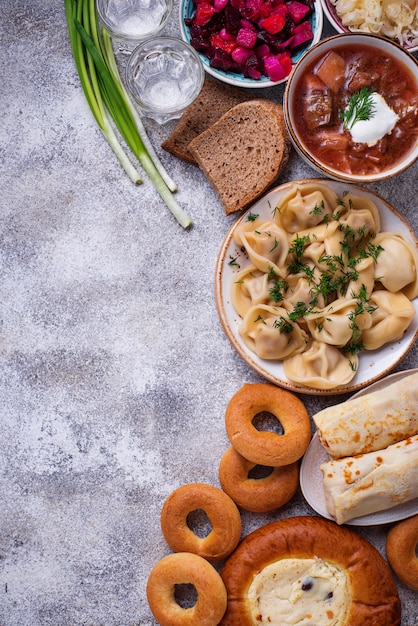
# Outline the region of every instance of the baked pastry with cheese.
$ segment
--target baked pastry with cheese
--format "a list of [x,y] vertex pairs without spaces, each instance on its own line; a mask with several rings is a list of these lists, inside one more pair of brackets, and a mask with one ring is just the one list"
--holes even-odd
[[418,435],[389,446],[385,449],[361,455],[332,460],[324,463],[320,466],[323,476],[324,495],[328,512],[340,525],[351,519],[391,508],[397,505],[411,500],[418,497]]
[[418,434],[418,371],[391,384],[387,387],[327,408],[312,416],[316,427],[320,441],[330,455],[334,459],[366,453],[385,448],[393,444]]
[[226,562],[221,572],[227,591],[228,600],[227,609],[220,626],[293,626],[297,625],[344,626],[400,626],[401,610],[397,589],[386,561],[370,543],[348,528],[341,528],[331,521],[316,517],[300,516],[281,520],[266,525],[247,535]]

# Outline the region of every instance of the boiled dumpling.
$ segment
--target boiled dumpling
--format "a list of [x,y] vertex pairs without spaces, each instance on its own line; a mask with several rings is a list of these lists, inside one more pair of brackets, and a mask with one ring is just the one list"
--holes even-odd
[[286,309],[279,307],[274,307],[266,305],[257,305],[248,310],[239,328],[239,332],[248,348],[255,353],[262,359],[277,360],[281,360],[291,355],[304,350],[308,339],[306,333],[295,323],[289,321]]
[[283,230],[274,222],[270,221],[264,223],[260,229],[242,233],[241,237],[243,244],[251,262],[260,270],[267,273],[273,271],[278,276],[285,278],[288,271],[287,267],[288,265],[287,261],[289,248],[287,237]]
[[334,191],[325,185],[318,183],[295,184],[290,191],[286,194],[278,204],[275,214],[275,218],[280,225],[289,233],[293,233],[310,228],[324,221],[324,219],[332,213],[337,205],[338,199]]
[[244,317],[249,308],[257,304],[266,303],[270,300],[268,285],[268,275],[260,271],[253,265],[249,265],[239,272],[238,272],[231,286],[231,301],[234,308],[241,317]]
[[286,308],[291,313],[299,303],[303,303],[305,310],[309,310],[313,306],[320,308],[324,308],[326,303],[322,294],[315,296],[312,287],[312,282],[304,276],[299,275],[289,276],[287,279],[288,288],[286,292],[284,301],[282,306]]
[[354,326],[360,330],[371,326],[372,322],[371,313],[363,312],[358,316],[358,301],[354,298],[350,299],[342,298],[336,300],[331,304],[321,311],[314,312],[309,314],[305,318],[307,322],[309,331],[314,339],[320,342],[333,345],[338,347],[342,347],[349,343],[352,338]]
[[363,241],[368,236],[373,236],[380,231],[380,218],[378,209],[375,203],[371,200],[364,196],[358,196],[350,192],[344,196],[344,203],[348,210],[340,218],[340,222],[344,230],[346,239],[349,244]]
[[[301,230],[289,235],[289,241],[291,249],[294,253],[303,243],[303,248],[306,248],[311,242],[326,242],[331,236],[335,234],[338,229],[338,221],[332,221],[329,223],[322,223],[307,229]],[[337,236],[342,241],[343,237],[341,234]]]
[[377,349],[387,343],[400,340],[413,319],[415,314],[415,310],[408,298],[402,292],[393,293],[383,290],[374,291],[368,303],[368,307],[376,307],[371,316],[372,320],[372,324],[369,329],[364,330],[362,334],[362,342],[365,349],[372,350]]
[[313,341],[308,350],[300,354],[295,355],[285,360],[283,364],[284,372],[288,379],[303,386],[307,386],[317,389],[333,389],[339,386],[349,383],[356,374],[358,366],[358,357],[355,355],[345,356],[338,348],[321,342]]
[[250,212],[247,217],[247,219],[243,220],[234,228],[233,237],[234,242],[239,246],[243,246],[242,235],[248,232],[250,232],[258,229],[266,220],[259,218],[259,216]]
[[[374,244],[380,248],[377,258],[375,268],[375,279],[381,283],[386,289],[392,292],[402,291],[409,299],[415,298],[418,294],[418,253],[416,247],[411,244],[401,233],[391,232],[383,232],[376,236]],[[402,259],[401,263],[398,261]]]
[[372,257],[366,257],[359,262],[356,266],[356,274],[348,283],[345,289],[345,293],[344,294],[346,298],[360,297],[365,298],[369,298],[374,289],[375,281],[375,263]]

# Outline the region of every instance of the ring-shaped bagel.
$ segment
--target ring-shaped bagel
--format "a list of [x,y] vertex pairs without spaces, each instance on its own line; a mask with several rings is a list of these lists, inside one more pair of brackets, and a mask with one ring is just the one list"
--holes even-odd
[[[290,392],[271,384],[261,383],[245,384],[231,399],[227,406],[225,417],[226,431],[231,443],[242,456],[256,464],[275,467],[292,464],[302,457],[308,447],[311,437],[311,428],[309,416],[305,406],[297,396]],[[284,431],[283,435],[268,431],[257,430],[253,423],[254,418],[259,414],[264,412],[272,414],[280,423]]]
[[257,465],[241,456],[232,445],[224,454],[219,465],[219,478],[222,488],[232,499],[241,508],[251,512],[268,512],[281,506],[290,500],[297,490],[299,482],[299,466],[297,462],[284,466],[272,468],[272,472],[263,478],[250,478],[249,474]]
[[[147,597],[150,608],[160,626],[217,626],[225,611],[227,603],[226,589],[221,577],[214,567],[206,560],[192,553],[175,553],[162,558],[152,569],[147,582]],[[183,608],[178,604],[175,598],[175,587],[179,584],[193,584],[197,593],[197,600],[193,607]]]
[[[220,489],[211,485],[202,483],[192,483],[179,487],[170,494],[163,505],[161,513],[161,528],[168,545],[176,552],[192,552],[211,561],[222,559],[229,555],[236,547],[240,539],[242,526],[240,514],[236,505],[228,495]],[[204,510],[211,523],[212,529],[206,537],[200,537],[192,531],[187,522],[187,518],[190,513],[197,510]]]
[[391,528],[388,533],[386,541],[386,555],[391,566],[400,581],[414,590],[418,590],[418,560],[416,552],[416,547],[418,543],[418,515],[400,522]]
[[[235,551],[226,561],[221,572],[228,594],[228,607],[219,626],[254,626],[248,598],[248,591],[255,575],[262,571],[266,566],[282,559],[321,559],[343,569],[346,574],[349,590],[347,611],[343,626],[364,626],[369,623],[375,626],[399,626],[401,622],[401,607],[397,588],[387,563],[375,548],[366,540],[349,528],[339,526],[333,522],[318,517],[304,516],[296,516],[271,523],[257,529],[245,537]],[[317,597],[313,595],[314,605]],[[265,623],[258,619],[257,623]]]

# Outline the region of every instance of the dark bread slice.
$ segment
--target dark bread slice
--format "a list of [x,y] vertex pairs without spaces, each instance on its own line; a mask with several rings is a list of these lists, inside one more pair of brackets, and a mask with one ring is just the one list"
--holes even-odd
[[246,208],[265,192],[277,179],[288,159],[290,151],[290,144],[284,120],[283,107],[269,100],[256,98],[236,105],[228,111],[216,122],[189,143],[189,149],[219,196],[227,215]]
[[205,130],[236,104],[252,99],[254,96],[237,88],[225,84],[211,77],[205,77],[205,82],[199,95],[195,100],[186,110],[168,137],[161,145],[164,150],[181,159],[192,164],[197,165],[196,161],[188,149],[188,145],[194,138]]

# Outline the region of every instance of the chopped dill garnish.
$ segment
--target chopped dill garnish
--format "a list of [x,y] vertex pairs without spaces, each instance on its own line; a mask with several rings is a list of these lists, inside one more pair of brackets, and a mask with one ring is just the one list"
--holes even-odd
[[323,199],[319,207],[316,203],[314,207],[310,212],[310,214],[315,215],[322,215],[325,205]]
[[300,260],[303,254],[305,248],[310,242],[310,235],[305,235],[301,237],[297,234],[295,239],[293,239],[292,244],[289,248],[289,253],[294,253],[297,259]]
[[278,328],[281,334],[286,333],[284,334],[288,334],[291,333],[294,329],[293,325],[283,317],[281,316],[280,318],[275,320],[273,324],[273,328]]
[[283,280],[275,280],[273,287],[269,290],[269,292],[270,298],[276,302],[281,302],[284,298],[284,296],[283,291],[287,291],[288,286],[287,282]]
[[357,92],[356,92],[351,96],[345,109],[340,111],[340,116],[343,121],[343,126],[345,130],[351,130],[356,122],[361,121],[366,121],[371,119],[374,117],[376,110],[372,95],[374,91],[367,87],[363,87]]
[[291,321],[295,321],[298,319],[302,318],[309,312],[306,303],[302,301],[298,301],[300,302],[297,302],[293,309],[293,311],[288,314],[288,316]]
[[381,245],[376,246],[373,244],[369,242],[367,245],[367,250],[370,257],[376,262],[379,255],[384,249]]
[[276,278],[276,273],[273,267],[271,266],[269,266],[268,269],[268,281],[274,280],[275,276]]
[[269,250],[269,252],[273,252],[278,246],[279,244],[279,240],[278,242],[276,238],[275,238],[273,247]]

